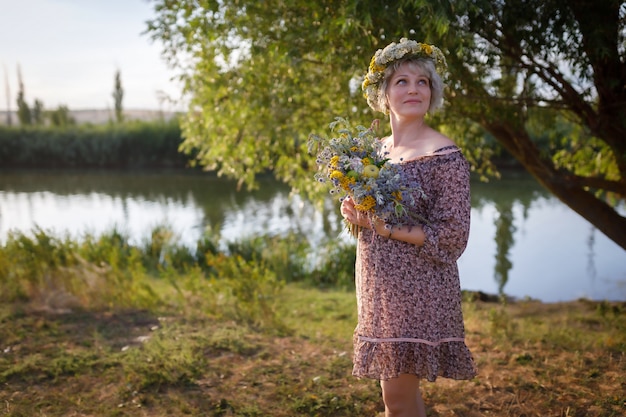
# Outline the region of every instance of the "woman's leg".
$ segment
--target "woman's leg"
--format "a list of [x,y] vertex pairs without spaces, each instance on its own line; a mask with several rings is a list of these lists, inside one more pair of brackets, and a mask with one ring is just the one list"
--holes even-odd
[[402,374],[397,378],[381,381],[382,394],[385,407],[385,417],[426,417],[425,408],[419,387],[419,379],[414,375],[406,374]]

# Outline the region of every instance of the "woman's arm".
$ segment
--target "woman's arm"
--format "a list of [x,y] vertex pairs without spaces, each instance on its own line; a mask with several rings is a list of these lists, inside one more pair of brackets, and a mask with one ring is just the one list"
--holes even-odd
[[342,202],[341,207],[341,213],[346,220],[356,225],[366,229],[371,229],[380,236],[390,239],[398,240],[420,246],[424,243],[425,236],[421,226],[393,226],[386,224],[379,218],[368,215],[356,209],[354,201],[347,196]]
[[449,263],[457,260],[465,250],[469,236],[471,208],[470,191],[470,179],[469,164],[461,154],[454,154],[444,160],[433,171],[432,181],[436,181],[437,187],[436,195],[428,197],[434,199],[428,214],[428,224],[421,226],[424,234],[424,242],[420,249],[420,256],[433,258],[441,262]]

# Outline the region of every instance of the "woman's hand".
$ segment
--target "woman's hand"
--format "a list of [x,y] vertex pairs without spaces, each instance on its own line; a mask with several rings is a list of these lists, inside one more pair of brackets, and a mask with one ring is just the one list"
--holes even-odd
[[373,229],[378,234],[385,237],[389,235],[390,230],[389,226],[384,223],[384,221],[377,217],[368,215],[368,214],[356,209],[354,200],[349,197],[347,197],[341,201],[341,215],[349,222],[362,228]]
[[370,220],[368,215],[356,209],[354,200],[348,196],[342,200],[341,205],[341,213],[344,218],[349,222],[360,227],[365,228],[371,228]]
[[341,204],[341,214],[347,221],[362,228],[372,229],[377,234],[385,238],[402,241],[413,244],[417,246],[423,246],[426,237],[422,226],[418,225],[408,227],[404,226],[387,224],[380,218],[360,211],[355,208],[355,202],[350,197],[346,197]]

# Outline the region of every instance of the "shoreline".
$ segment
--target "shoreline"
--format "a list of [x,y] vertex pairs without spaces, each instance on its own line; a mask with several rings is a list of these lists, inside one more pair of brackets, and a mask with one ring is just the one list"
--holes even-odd
[[[115,120],[115,111],[112,109],[79,109],[77,110],[69,110],[69,115],[75,120],[77,124],[106,124]],[[134,120],[148,121],[161,120],[169,121],[182,112],[169,111],[154,109],[123,109],[125,119],[129,121]],[[17,111],[0,110],[0,126],[7,126],[8,116],[10,112],[12,126],[19,126]],[[49,109],[44,111],[51,111]]]

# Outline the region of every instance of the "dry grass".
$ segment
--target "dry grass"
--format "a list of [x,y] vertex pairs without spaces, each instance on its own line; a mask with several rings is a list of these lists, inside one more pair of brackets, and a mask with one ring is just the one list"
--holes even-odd
[[[339,291],[321,291],[288,285],[282,293],[279,312],[288,330],[278,332],[211,318],[201,313],[160,316],[155,312],[131,310],[56,314],[24,311],[19,305],[0,307],[0,416],[377,416],[383,411],[377,382],[351,378],[351,332],[355,322],[353,294]],[[465,303],[468,343],[475,355],[480,373],[476,379],[466,382],[443,380],[422,385],[429,416],[618,416],[626,414],[626,304],[581,301],[555,304],[519,302],[506,305],[469,301]]]
[[626,339],[624,331],[626,322],[626,305],[578,301],[569,303],[545,304],[537,302],[521,302],[500,306],[477,303],[468,306],[467,323],[468,343],[476,358],[480,372],[475,380],[468,382],[441,381],[424,387],[427,402],[432,406],[431,415],[454,416],[618,416],[626,414]]

